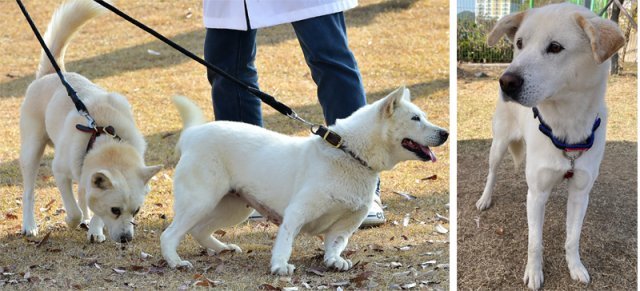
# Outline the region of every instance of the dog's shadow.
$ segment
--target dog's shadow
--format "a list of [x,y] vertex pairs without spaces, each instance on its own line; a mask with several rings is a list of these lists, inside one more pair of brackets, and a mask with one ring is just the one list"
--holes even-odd
[[[499,169],[491,208],[482,212],[475,209],[475,202],[479,199],[485,184],[488,167],[488,158],[491,140],[463,140],[458,142],[458,284],[467,288],[482,288],[497,289],[522,288],[522,276],[526,262],[528,233],[526,210],[527,187],[523,167],[515,171],[510,155],[506,156]],[[590,289],[625,289],[629,286],[635,286],[636,279],[637,245],[637,156],[637,143],[626,141],[610,141],[606,143],[605,156],[601,165],[600,173],[591,192],[589,206],[585,219],[580,242],[582,259],[591,276]],[[583,287],[571,279],[566,265],[564,248],[567,199],[567,183],[563,183],[552,192],[546,207],[543,236],[544,240],[544,264],[545,290],[564,289],[568,286]]]

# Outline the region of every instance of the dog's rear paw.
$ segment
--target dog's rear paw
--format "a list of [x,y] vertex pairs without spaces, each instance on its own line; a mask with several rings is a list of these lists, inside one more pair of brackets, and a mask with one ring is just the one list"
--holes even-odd
[[350,269],[353,265],[351,261],[347,259],[347,260],[344,259],[338,256],[334,257],[333,257],[326,259],[325,260],[325,264],[327,267],[336,269],[340,271],[346,271]]
[[38,235],[38,230],[37,226],[23,226],[21,232],[24,235],[28,237],[34,237]]
[[476,203],[476,208],[479,210],[484,210],[488,209],[491,205],[491,201],[492,202],[490,197],[488,198],[484,197],[484,194]]
[[181,269],[192,269],[194,268],[192,264],[188,261],[184,261],[184,260],[176,263],[172,268]]
[[581,262],[577,262],[579,263],[572,265],[574,266],[569,266],[570,274],[572,279],[584,283],[589,283],[590,279],[588,272],[584,266]]
[[528,288],[534,290],[539,290],[542,285],[544,281],[544,279],[542,270],[541,266],[537,264],[534,266],[527,264],[523,280],[525,284],[527,284]]
[[271,271],[272,274],[283,276],[287,276],[292,275],[295,269],[294,265],[285,262],[281,264],[272,264]]

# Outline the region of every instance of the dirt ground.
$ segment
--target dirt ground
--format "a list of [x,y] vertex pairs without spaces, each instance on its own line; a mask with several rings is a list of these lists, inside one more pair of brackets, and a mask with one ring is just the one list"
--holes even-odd
[[[511,157],[507,154],[499,170],[492,207],[482,213],[475,208],[475,203],[480,196],[484,187],[488,166],[488,157],[491,141],[491,120],[498,96],[498,78],[504,67],[486,67],[462,66],[463,77],[458,80],[458,259],[458,288],[462,290],[473,289],[492,290],[525,289],[522,279],[527,257],[526,186],[523,167],[514,172]],[[636,132],[637,116],[636,109],[637,83],[635,73],[610,78],[607,99],[610,115],[605,155],[598,178],[592,191],[580,242],[581,257],[591,276],[591,283],[587,285],[574,282],[570,277],[564,257],[566,198],[567,194],[566,183],[561,184],[552,194],[547,204],[544,228],[544,290],[634,290],[637,286],[637,137]],[[489,76],[478,78],[474,75],[478,72],[484,72]]]
[[[90,244],[83,229],[66,229],[61,200],[50,170],[53,150],[46,150],[37,184],[36,216],[41,234],[35,238],[25,238],[19,234],[22,214],[22,186],[17,159],[19,155],[19,107],[28,84],[33,80],[40,49],[14,1],[2,1],[0,23],[0,122],[0,289],[101,289],[105,288],[182,289],[197,286],[215,286],[235,290],[265,288],[364,288],[385,289],[405,287],[417,287],[436,290],[449,289],[449,236],[435,231],[437,224],[449,229],[448,221],[437,216],[448,217],[449,181],[449,144],[434,150],[439,159],[437,163],[406,162],[382,174],[382,198],[389,222],[380,227],[360,230],[351,239],[345,254],[358,265],[351,271],[339,273],[322,269],[321,239],[303,234],[296,240],[291,262],[298,267],[293,277],[269,276],[270,250],[277,226],[251,221],[215,234],[224,241],[234,242],[243,248],[244,253],[210,256],[190,238],[185,239],[178,252],[196,265],[194,270],[170,270],[163,263],[159,247],[159,236],[172,218],[171,178],[176,161],[173,151],[180,126],[178,113],[170,103],[170,96],[177,94],[189,96],[211,115],[210,87],[206,80],[205,69],[110,13],[92,21],[73,39],[66,56],[67,69],[83,74],[101,86],[126,96],[132,104],[136,122],[149,144],[145,159],[148,165],[162,163],[166,167],[152,181],[152,189],[139,216],[134,242],[123,249],[114,243]],[[448,1],[362,0],[359,7],[346,13],[350,44],[359,63],[369,102],[379,99],[401,85],[408,85],[417,105],[428,111],[431,121],[446,128],[449,124],[448,63]],[[316,99],[315,89],[291,26],[285,25],[259,31],[257,63],[261,87],[308,119],[321,122],[322,115]],[[117,1],[118,7],[201,56],[204,34],[200,1],[143,1]],[[307,129],[264,106],[265,127],[279,132],[295,135],[308,135]],[[60,1],[52,1],[50,5],[32,1],[24,1],[39,28],[44,31],[53,10]],[[393,192],[411,193],[418,199],[408,200]]]

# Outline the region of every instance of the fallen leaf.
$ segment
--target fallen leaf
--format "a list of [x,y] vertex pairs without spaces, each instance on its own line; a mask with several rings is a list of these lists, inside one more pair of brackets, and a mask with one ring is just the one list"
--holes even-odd
[[411,245],[408,245],[400,247],[395,247],[397,250],[402,251],[407,251],[411,249]]
[[404,272],[400,272],[394,273],[392,275],[393,277],[406,276],[410,275],[413,272],[409,271],[402,271]]
[[49,232],[36,244],[36,248],[40,247],[41,246],[48,241],[49,238],[51,234],[51,232]]
[[165,139],[171,136],[175,135],[175,133],[171,132],[169,132],[164,134],[160,137],[163,139]]
[[217,230],[213,233],[215,234],[221,236],[219,237],[224,237],[226,234],[226,232],[222,230]]
[[445,234],[449,232],[448,229],[447,229],[443,226],[441,224],[437,224],[435,228],[435,229],[438,233]]
[[122,274],[126,273],[126,270],[119,268],[112,268],[113,271],[118,274]]
[[148,54],[156,56],[160,56],[161,54],[160,52],[153,50],[149,49],[147,50]]
[[504,228],[502,227],[500,227],[496,229],[495,233],[498,235],[502,236],[504,233]]
[[132,271],[141,271],[145,269],[143,266],[135,265],[133,265],[129,267],[129,270]]
[[382,252],[384,251],[384,247],[380,245],[376,244],[370,244],[369,246],[368,244],[368,249],[378,252]]
[[161,203],[154,203],[154,206],[162,208],[163,207],[165,206]]
[[310,273],[320,276],[324,276],[326,271],[325,269],[321,269],[312,267],[308,268],[307,267],[307,272]]
[[391,268],[398,268],[402,267],[402,264],[398,262],[391,262],[390,265]]
[[401,235],[401,236],[404,240],[408,240],[408,237],[405,235]]
[[300,289],[297,287],[283,287],[282,290],[285,291],[296,291]]
[[17,220],[18,218],[18,216],[12,213],[6,213],[5,216],[6,219],[11,220]]
[[434,265],[438,262],[435,260],[431,260],[429,261],[428,261],[421,263],[420,264],[422,268],[423,269],[427,268],[429,266]]
[[438,264],[436,267],[436,269],[447,269],[449,268],[449,264]]
[[149,258],[153,257],[153,256],[143,251],[141,251],[141,256],[140,254],[141,259],[145,260]]
[[417,199],[417,197],[407,193],[403,192],[394,191],[392,192],[403,197],[408,200],[413,200]]
[[185,14],[185,18],[189,19],[190,18],[191,18],[193,14],[191,8],[188,8],[187,12]]
[[424,181],[427,180],[436,180],[438,178],[437,175],[434,174],[434,175],[420,179]]
[[410,283],[409,283],[401,285],[401,288],[404,289],[411,289],[417,286],[418,285],[414,282]]
[[332,283],[330,283],[331,286],[336,287],[340,287],[347,286],[351,283],[350,282],[345,280],[346,281],[340,281]]
[[444,221],[449,222],[449,218],[441,215],[437,213],[436,214],[436,219],[438,220],[440,220]]
[[263,290],[274,290],[279,291],[283,289],[279,288],[273,286],[269,284],[265,284],[267,283],[260,285],[259,284],[258,289]]
[[372,271],[365,271],[358,274],[358,275],[354,277],[349,279],[350,282],[356,285],[357,288],[360,288],[365,286],[365,284],[369,279],[373,273]]

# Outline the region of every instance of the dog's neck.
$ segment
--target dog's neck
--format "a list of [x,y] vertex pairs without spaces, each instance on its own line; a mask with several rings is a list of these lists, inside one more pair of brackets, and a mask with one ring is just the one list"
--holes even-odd
[[[606,119],[606,106],[604,100],[604,92],[597,92],[597,90],[590,91],[591,96],[582,94],[581,96],[566,96],[561,99],[554,100],[554,98],[550,98],[540,103],[537,107],[545,122],[553,131],[554,136],[559,138],[570,144],[582,142],[589,137],[592,133],[594,122],[598,117]],[[575,100],[583,100],[580,102],[575,102]],[[571,95],[577,93],[567,93]]]
[[[374,114],[359,114],[359,116],[353,116],[346,119],[340,120],[334,125],[329,128],[339,134],[343,139],[345,146],[351,151],[366,162],[370,169],[377,173],[382,171],[391,169],[397,162],[389,159],[389,155],[379,154],[382,152],[388,152],[391,150],[384,148],[385,142],[381,142],[385,137],[382,133],[382,129],[378,127],[374,127],[370,126],[377,123],[374,119],[379,117]],[[357,162],[354,158],[353,162]]]

